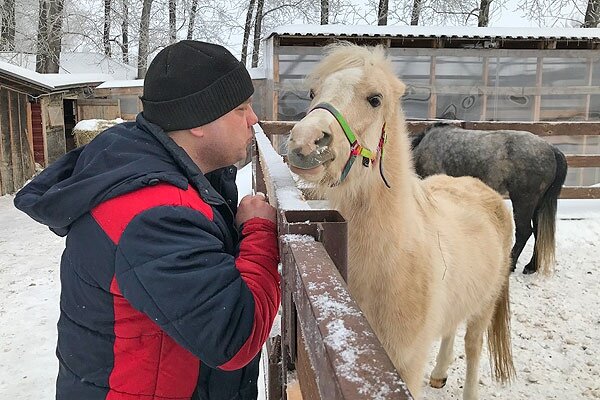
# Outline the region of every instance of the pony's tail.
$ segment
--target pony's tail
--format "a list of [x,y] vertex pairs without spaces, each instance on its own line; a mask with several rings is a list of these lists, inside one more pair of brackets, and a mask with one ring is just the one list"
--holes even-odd
[[516,375],[513,362],[510,329],[509,281],[507,276],[500,294],[496,302],[495,308],[491,323],[488,328],[487,335],[487,341],[490,365],[494,379],[502,384],[509,383]]
[[560,193],[567,174],[567,162],[563,153],[556,147],[552,145],[556,161],[556,170],[554,180],[541,199],[535,211],[534,220],[537,219],[537,236],[534,249],[535,255],[535,270],[546,276],[552,273],[555,260],[555,236],[557,205],[557,200]]

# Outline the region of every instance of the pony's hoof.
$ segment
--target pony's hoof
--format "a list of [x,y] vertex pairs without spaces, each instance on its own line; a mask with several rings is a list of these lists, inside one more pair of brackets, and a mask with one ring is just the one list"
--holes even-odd
[[445,386],[447,382],[447,378],[435,379],[437,378],[430,378],[430,385],[431,387],[439,389],[444,387]]

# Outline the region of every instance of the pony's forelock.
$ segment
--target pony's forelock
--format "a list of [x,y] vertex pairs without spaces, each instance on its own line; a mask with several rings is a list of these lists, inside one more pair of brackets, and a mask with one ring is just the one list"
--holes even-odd
[[349,42],[340,41],[324,47],[324,52],[325,56],[322,60],[307,78],[307,81],[311,86],[318,82],[321,78],[341,70],[367,66],[376,66],[393,75],[391,63],[387,58],[383,46],[369,47],[359,46]]

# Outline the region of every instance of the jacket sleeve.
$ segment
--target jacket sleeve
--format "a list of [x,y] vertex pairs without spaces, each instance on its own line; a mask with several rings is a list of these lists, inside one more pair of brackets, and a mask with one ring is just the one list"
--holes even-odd
[[228,370],[239,369],[251,361],[258,353],[268,336],[279,306],[280,296],[276,226],[270,221],[257,218],[248,221],[244,226],[239,255],[237,259],[224,251],[221,234],[216,225],[201,213],[190,208],[177,206],[162,206],[150,209],[138,215],[127,225],[119,242],[115,261],[116,279],[122,294],[134,307],[147,315],[175,340],[209,366]]

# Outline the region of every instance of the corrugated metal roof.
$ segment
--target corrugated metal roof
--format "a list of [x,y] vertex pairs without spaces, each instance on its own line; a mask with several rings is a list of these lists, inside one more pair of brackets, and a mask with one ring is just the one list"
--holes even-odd
[[579,40],[600,40],[600,28],[520,28],[498,27],[453,27],[431,26],[381,26],[359,25],[333,25],[286,25],[275,28],[267,37],[275,35],[280,36],[327,36],[350,37],[396,37],[419,38],[447,38],[484,39],[488,38],[505,39],[546,39]]

